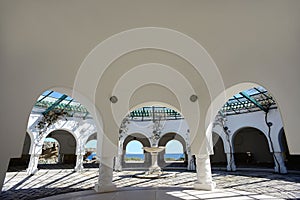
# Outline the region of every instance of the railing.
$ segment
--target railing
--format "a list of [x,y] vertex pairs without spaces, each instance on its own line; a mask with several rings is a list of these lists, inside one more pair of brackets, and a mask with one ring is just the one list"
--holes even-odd
[[[53,108],[53,110],[57,109],[65,111],[67,113],[66,117],[72,117],[86,119],[91,119],[92,117],[87,110],[87,109],[80,104],[78,104],[78,103],[74,105],[66,103],[60,103]],[[32,113],[38,113],[42,114],[43,113],[49,108],[50,108],[53,103],[54,102],[43,100],[42,101],[38,101],[35,105],[35,108],[38,108],[38,110],[33,108]]]
[[[221,109],[221,112],[226,113],[226,115],[236,114],[240,114],[242,113],[259,111],[261,110],[259,107],[249,100],[248,100],[244,97],[235,97],[234,95],[234,98],[232,98],[228,101],[226,103]],[[267,93],[267,91],[263,91],[265,92],[258,93],[260,94],[248,95],[255,99],[255,101],[261,105],[262,107],[269,106],[270,106],[270,109],[276,109],[277,107],[276,103],[272,97],[272,96]]]
[[[68,105],[65,103],[60,103],[60,104],[56,106],[56,108],[63,109],[66,111],[69,111],[80,112],[84,113],[88,112],[86,108],[85,108],[81,105],[77,106],[79,105]],[[46,109],[50,107],[53,103],[54,102],[46,101],[40,101],[35,104],[36,107],[38,107]]]
[[177,120],[184,119],[184,117],[179,113],[169,108],[163,107],[143,107],[143,108],[132,111],[129,115],[130,120],[137,121],[147,121],[166,120]]
[[[185,119],[182,115],[174,110],[166,107],[144,107],[130,112],[129,116],[130,120],[137,121],[155,121],[158,117],[162,120],[174,120]],[[221,108],[221,112],[226,113],[226,115],[239,114],[250,112],[260,111],[260,108],[252,102],[243,97],[238,97],[234,96]],[[63,109],[71,116],[89,118],[91,117],[88,112],[86,108],[82,105],[78,103],[74,104],[60,103],[54,108]],[[276,103],[273,99],[271,95],[266,92],[268,91],[261,91],[259,94],[249,95],[257,101],[261,106],[265,106],[270,105],[270,109],[276,109],[277,107]],[[42,99],[35,104],[36,107],[44,109],[48,109],[54,102]]]

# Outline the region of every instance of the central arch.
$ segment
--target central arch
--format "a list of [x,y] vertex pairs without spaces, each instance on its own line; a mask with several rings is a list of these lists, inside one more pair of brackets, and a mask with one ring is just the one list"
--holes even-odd
[[[101,43],[91,51],[91,52],[85,59],[78,71],[74,84],[74,91],[73,96],[76,96],[77,92],[80,92],[95,103],[95,96],[99,80],[101,79],[105,71],[113,61],[129,52],[149,48],[162,50],[170,52],[188,61],[197,71],[205,81],[209,93],[201,94],[201,97],[207,96],[209,100],[215,97],[224,89],[222,78],[217,67],[209,55],[203,47],[193,39],[186,35],[177,31],[169,29],[156,27],[145,27],[143,28],[138,28],[122,32],[111,37]],[[206,131],[199,131],[197,129],[191,131],[192,137],[198,137],[200,132],[204,133]],[[107,116],[97,116],[97,110],[95,106],[92,114],[95,119],[101,118],[100,120]],[[113,137],[106,134],[103,139],[108,139],[108,143],[116,145],[116,141],[110,141]],[[201,146],[201,144],[197,144],[195,148],[191,149],[196,153],[198,153],[197,147]],[[195,143],[204,139],[202,137],[195,139]],[[105,105],[99,106],[101,111],[101,106],[105,111]],[[203,111],[203,116],[207,115],[206,111]],[[183,114],[188,118],[188,112]],[[107,49],[114,49],[117,51],[110,51]],[[206,124],[203,124],[205,128],[210,124]],[[194,116],[193,117],[198,119],[200,116]],[[84,78],[88,76],[88,81]],[[115,147],[114,153],[117,152]],[[129,43],[126,41],[133,41]]]
[[[101,163],[112,170],[113,165],[111,158],[117,155],[118,139],[117,133],[120,123],[114,121],[114,116],[119,115],[108,107],[110,106],[114,107],[118,105],[117,100],[128,102],[132,100],[121,94],[115,95],[113,90],[110,91],[105,88],[99,92],[97,89],[99,81],[103,78],[105,72],[114,61],[127,53],[134,51],[148,48],[166,51],[174,54],[187,61],[199,74],[197,78],[204,82],[203,87],[204,89],[198,94],[191,93],[187,95],[184,94],[185,90],[175,90],[175,98],[161,100],[161,102],[175,106],[174,101],[180,101],[181,107],[177,106],[176,110],[181,111],[184,115],[189,124],[192,142],[191,149],[193,153],[198,154],[203,156],[197,157],[200,161],[209,160],[208,154],[212,153],[211,140],[211,133],[207,129],[213,121],[213,115],[207,112],[207,107],[210,101],[218,95],[224,88],[222,78],[217,67],[209,55],[203,47],[193,39],[182,33],[170,29],[153,27],[147,27],[129,30],[122,32],[111,37],[99,44],[85,59],[77,73],[74,85],[73,97],[77,97],[77,91],[91,100],[94,106],[91,113],[96,122],[97,129],[103,128],[103,132],[98,132],[98,156],[102,158]],[[213,184],[207,187],[206,183],[210,183],[211,176],[210,171],[206,169],[207,176],[198,176],[199,180],[202,177],[206,178],[205,184],[198,184],[197,188],[207,188],[211,189]],[[165,77],[160,78],[159,85],[169,88],[173,88],[175,82]],[[103,98],[97,102],[95,97],[97,92],[101,93],[106,94],[107,100]],[[109,104],[110,95],[115,98],[115,104]],[[141,87],[146,84],[140,85],[137,84],[132,87],[127,87],[126,90],[132,90],[136,86]],[[135,100],[130,106],[127,111],[137,104]],[[209,162],[204,162],[208,164],[198,166],[209,168]],[[210,121],[202,120],[209,115]],[[164,80],[168,80],[167,84],[161,84]],[[151,78],[147,83],[153,85]],[[185,84],[181,85],[179,83],[178,87],[188,86]],[[201,107],[200,112],[195,112],[196,109]],[[195,83],[191,88],[200,86]],[[147,90],[151,94],[156,94],[151,90]],[[201,97],[201,101],[197,101],[197,96]],[[189,101],[192,95],[194,100]],[[120,121],[125,117],[121,115]],[[152,101],[156,101],[155,97]],[[144,102],[140,101],[139,104]]]

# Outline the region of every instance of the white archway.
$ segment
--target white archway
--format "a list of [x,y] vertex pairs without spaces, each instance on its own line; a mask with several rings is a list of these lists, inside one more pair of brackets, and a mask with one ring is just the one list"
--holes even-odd
[[[170,29],[153,27],[144,27],[130,30],[114,35],[101,43],[91,51],[91,52],[85,59],[78,71],[74,85],[74,98],[79,91],[92,101],[93,105],[97,105],[95,97],[99,80],[103,78],[104,73],[111,63],[121,56],[131,51],[149,48],[167,51],[175,54],[189,62],[205,81],[208,90],[200,95],[202,101],[193,104],[187,99],[194,94],[190,94],[184,97],[179,91],[177,94],[185,103],[181,105],[191,104],[188,108],[189,112],[184,113],[186,119],[190,120],[192,144],[192,152],[203,155],[196,158],[199,160],[198,166],[205,169],[203,174],[199,174],[198,179],[198,183],[194,186],[199,189],[212,189],[214,185],[211,180],[210,167],[209,162],[204,162],[209,164],[200,164],[205,160],[209,160],[208,154],[211,153],[211,133],[205,130],[211,125],[203,120],[200,121],[200,117],[209,116],[213,122],[213,116],[206,112],[205,105],[207,103],[224,89],[222,78],[214,62],[204,48],[194,40],[186,35]],[[110,102],[106,101],[101,101],[98,105],[99,110],[106,114],[101,116],[95,106],[91,113],[96,120],[96,127],[101,130],[100,120],[104,123],[104,132],[98,132],[98,154],[102,159],[103,166],[102,167],[103,173],[109,174],[111,180],[112,174],[112,157],[117,154],[118,140],[118,135],[116,133],[120,124],[113,121],[113,116],[117,113],[113,113],[108,107]],[[114,190],[115,189],[111,181],[107,179],[108,186],[103,186],[101,179],[96,187],[98,191]],[[165,102],[173,105],[179,99],[173,97],[160,102]],[[203,110],[199,113],[194,112],[197,105],[202,106]],[[122,95],[116,97],[127,102],[131,100]],[[115,49],[115,51],[111,51],[107,49]],[[178,106],[176,110],[182,110]],[[137,106],[136,102],[131,105]],[[113,95],[113,91],[108,91]],[[152,90],[148,88],[149,93]],[[198,99],[193,97],[195,101]]]

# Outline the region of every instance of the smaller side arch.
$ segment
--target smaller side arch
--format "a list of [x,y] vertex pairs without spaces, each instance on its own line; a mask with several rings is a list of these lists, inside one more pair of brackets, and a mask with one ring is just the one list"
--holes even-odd
[[274,160],[269,148],[268,140],[264,133],[260,130],[256,128],[252,127],[244,127],[239,129],[233,134],[232,139],[233,144],[235,161],[237,166],[243,166],[256,165],[264,167],[274,167]]
[[184,158],[184,162],[178,163],[176,163],[166,162],[164,156],[166,152],[166,150],[164,150],[158,154],[158,165],[165,168],[168,167],[170,168],[177,167],[175,168],[180,167],[186,168],[188,165],[188,159],[189,161],[188,154],[187,143],[185,139],[184,139],[182,135],[176,132],[171,132],[163,134],[158,142],[158,146],[166,146],[169,141],[174,140],[180,142],[183,148]]
[[142,163],[131,163],[125,162],[126,150],[128,143],[135,140],[140,142],[143,146],[144,147],[150,147],[151,145],[149,138],[143,133],[133,133],[129,135],[128,135],[121,141],[122,145],[122,153],[121,162],[122,168],[138,168],[142,169],[149,168],[151,164],[151,157],[150,153],[143,151],[144,155],[144,162]]
[[236,136],[241,130],[246,129],[251,129],[256,130],[263,134],[265,139],[267,140],[268,148],[269,152],[271,152],[271,147],[269,139],[265,130],[261,129],[261,128],[250,125],[244,125],[235,129],[232,129],[233,134],[232,132],[231,137],[230,139],[232,143],[233,152],[235,152],[234,141],[234,140]]
[[227,159],[226,161],[225,144],[229,142],[225,141],[224,141],[222,136],[220,136],[220,133],[213,132],[212,135],[212,137],[214,145],[213,150],[214,148],[214,154],[210,156],[211,161],[212,165],[222,166],[226,165]]
[[[55,129],[57,130],[52,130],[46,133],[44,138],[43,141],[44,142],[47,137],[50,137],[58,141],[58,142],[60,146],[60,153],[59,157],[61,158],[60,161],[61,162],[65,164],[71,164],[75,166],[76,162],[76,151],[78,144],[78,140],[76,136],[72,131],[65,129]],[[73,138],[73,142],[72,140],[71,138]]]

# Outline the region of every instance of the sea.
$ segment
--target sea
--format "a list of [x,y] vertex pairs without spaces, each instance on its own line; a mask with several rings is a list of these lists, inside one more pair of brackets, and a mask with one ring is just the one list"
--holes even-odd
[[[183,155],[185,154],[180,154],[180,153],[178,154],[165,154],[165,159],[170,158],[175,159],[175,160],[180,158],[185,156]],[[126,154],[125,157],[128,158],[137,158],[144,159],[144,154]]]

